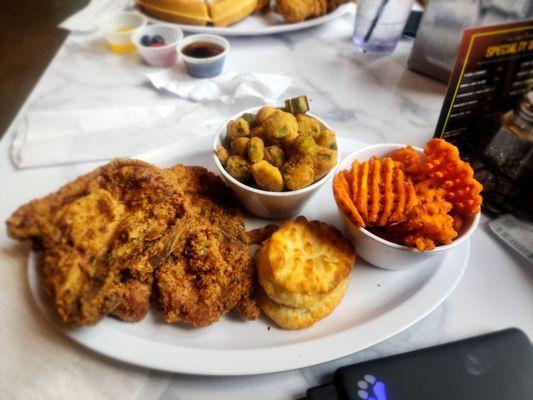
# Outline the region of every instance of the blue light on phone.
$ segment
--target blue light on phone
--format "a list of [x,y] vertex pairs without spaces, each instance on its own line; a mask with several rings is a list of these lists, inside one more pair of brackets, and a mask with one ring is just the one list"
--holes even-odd
[[377,379],[375,376],[366,374],[362,379],[357,382],[357,394],[361,400],[387,400],[386,389],[385,383]]

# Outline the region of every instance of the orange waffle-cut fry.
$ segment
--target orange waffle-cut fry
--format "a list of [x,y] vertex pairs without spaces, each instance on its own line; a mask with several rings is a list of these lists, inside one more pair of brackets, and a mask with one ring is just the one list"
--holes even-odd
[[396,161],[400,163],[405,173],[409,176],[414,177],[421,173],[421,159],[419,154],[412,146],[408,146],[392,152],[389,157]]
[[411,234],[404,237],[403,244],[410,247],[413,247],[420,251],[428,251],[433,250],[436,246],[435,242],[431,239],[426,237],[422,234]]
[[400,168],[395,168],[395,174],[393,179],[394,189],[396,196],[396,200],[391,217],[389,218],[390,222],[398,222],[402,220],[405,216],[405,209],[406,191],[404,183],[405,181],[405,176],[403,170]]
[[460,232],[463,227],[464,223],[463,217],[457,214],[452,214],[452,216],[454,220],[454,225],[453,223],[454,229],[458,232]]
[[[338,174],[334,186],[335,196],[340,207],[350,215],[355,215],[352,205],[358,211],[358,217],[350,217],[354,222],[363,227],[376,226],[382,226],[392,222],[398,222],[404,219],[417,202],[416,196],[412,182],[406,178],[400,164],[389,158],[381,160],[374,158],[363,163],[353,162],[351,171],[343,171]],[[351,205],[346,204],[350,201]]]
[[381,183],[381,161],[375,158],[371,158],[369,169],[370,167],[370,176],[369,187],[371,190],[371,195],[369,201],[369,205],[368,224],[375,224],[378,218],[378,215],[381,208],[381,195],[380,191]]
[[383,197],[383,204],[384,202],[383,210],[379,218],[377,225],[380,226],[384,226],[388,221],[390,217],[394,205],[393,186],[393,180],[394,164],[395,164],[391,158],[387,158],[382,161],[383,165],[382,171],[383,177],[382,176],[384,196]]
[[362,163],[360,169],[358,179],[358,184],[357,197],[354,197],[355,203],[356,206],[364,220],[367,221],[368,209],[368,181],[369,165],[369,161]]
[[457,235],[454,219],[449,213],[453,207],[451,203],[445,200],[446,193],[444,189],[438,187],[429,180],[420,182],[416,186],[416,194],[419,202],[418,206],[413,209],[408,218],[399,224],[390,227],[391,233],[395,238],[403,237],[402,244],[416,248],[421,251],[431,250],[438,245],[449,244]]
[[346,214],[354,223],[364,227],[365,226],[364,222],[359,213],[353,202],[350,191],[350,187],[347,177],[351,174],[347,171],[342,171],[336,175],[333,185],[334,195],[337,202],[341,208]]
[[410,182],[406,185],[406,204],[405,208],[406,208],[408,215],[414,207],[418,205],[419,202],[418,197],[416,193],[414,185]]
[[472,216],[480,212],[482,200],[481,194],[482,186],[474,177],[474,173],[471,167],[468,163],[461,160],[457,147],[441,139],[434,139],[426,144],[424,151],[426,157],[423,164],[422,173],[446,191],[446,199],[452,203],[454,212],[464,217]]
[[[354,199],[358,198],[359,194],[358,190],[359,178],[359,174],[360,164],[358,160],[355,160],[352,164],[352,170],[350,176],[350,182],[349,180],[352,190],[352,197],[350,198]],[[355,204],[355,200],[353,200],[354,202]]]

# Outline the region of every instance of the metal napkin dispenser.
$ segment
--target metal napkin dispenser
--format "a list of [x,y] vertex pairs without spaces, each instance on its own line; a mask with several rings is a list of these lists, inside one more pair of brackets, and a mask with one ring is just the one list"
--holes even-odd
[[408,67],[413,70],[435,78],[442,81],[447,82],[454,67],[458,49],[465,28],[470,27],[490,25],[519,20],[533,18],[533,1],[529,0],[431,0],[423,16],[408,63]]

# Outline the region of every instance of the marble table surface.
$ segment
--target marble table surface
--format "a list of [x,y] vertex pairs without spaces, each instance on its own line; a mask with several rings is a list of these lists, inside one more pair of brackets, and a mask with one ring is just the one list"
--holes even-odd
[[[488,219],[484,218],[472,240],[471,259],[462,281],[448,299],[427,317],[402,333],[371,348],[329,363],[290,372],[248,377],[212,378],[164,373],[126,365],[92,353],[71,342],[53,329],[38,312],[28,289],[26,270],[28,247],[7,239],[3,223],[0,229],[0,319],[0,354],[1,398],[110,399],[296,399],[303,396],[308,387],[326,382],[337,367],[351,363],[402,352],[513,326],[519,327],[533,338],[533,291],[531,267],[496,240],[487,229]],[[229,39],[233,48],[227,67],[237,71],[282,73],[294,77],[294,84],[286,96],[304,93],[311,97],[313,111],[335,127],[339,135],[367,143],[396,142],[423,145],[432,135],[443,100],[446,86],[405,69],[412,43],[402,41],[393,56],[379,58],[355,53],[351,43],[354,16],[346,16],[324,26],[301,32],[267,37]],[[118,56],[107,52],[100,36],[71,34],[57,54],[19,114],[31,110],[64,109],[115,106],[145,106],[163,104],[183,104],[184,100],[153,90],[144,74],[153,70],[140,62],[138,55]],[[9,149],[19,117],[0,142],[0,220],[5,220],[17,206],[35,197],[43,195],[94,165],[68,166],[18,170],[10,162]],[[224,105],[208,104],[214,111],[230,115],[255,103]],[[175,141],[181,140],[177,131]]]

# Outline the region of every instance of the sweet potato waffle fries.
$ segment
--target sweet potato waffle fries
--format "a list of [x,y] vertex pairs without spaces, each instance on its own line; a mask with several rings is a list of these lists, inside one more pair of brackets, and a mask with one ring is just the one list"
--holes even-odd
[[444,140],[434,139],[427,143],[422,156],[410,146],[400,149],[381,159],[373,158],[366,162],[354,161],[351,170],[340,171],[335,178],[333,187],[336,201],[348,218],[354,223],[371,231],[388,240],[424,251],[431,250],[437,246],[451,243],[457,236],[465,220],[480,212],[482,185],[474,178],[472,169],[469,164],[461,159],[457,148]]

